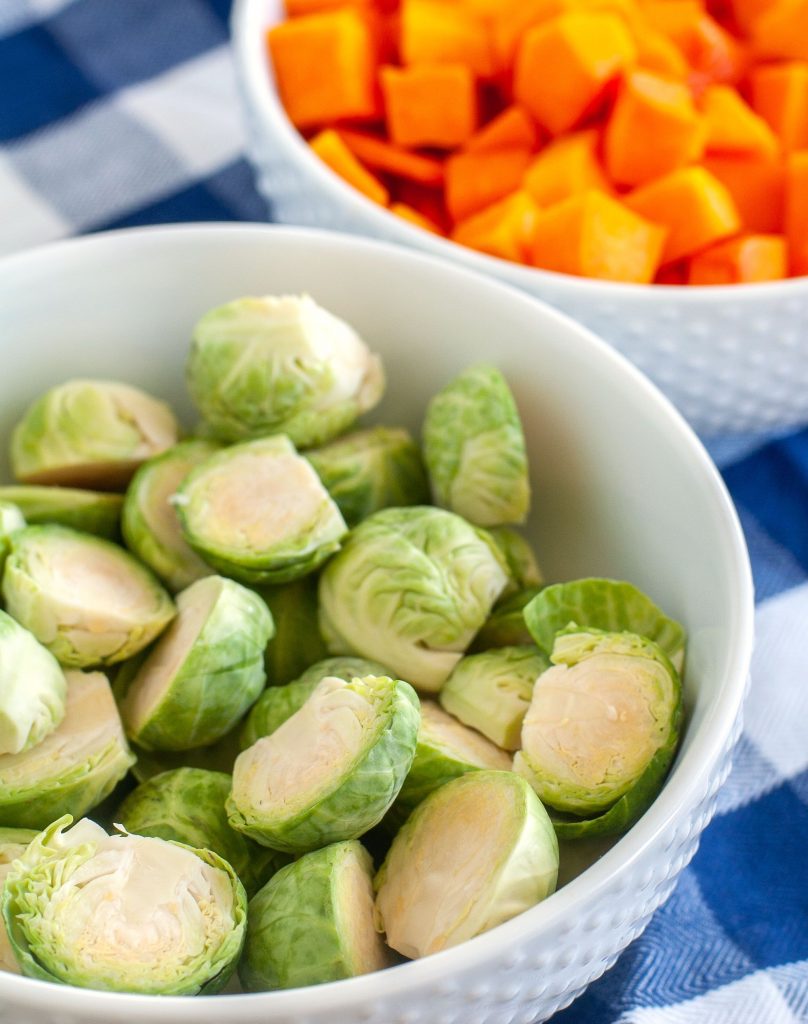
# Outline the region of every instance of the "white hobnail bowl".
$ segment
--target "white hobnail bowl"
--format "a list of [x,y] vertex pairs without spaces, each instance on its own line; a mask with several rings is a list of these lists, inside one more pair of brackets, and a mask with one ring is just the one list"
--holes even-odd
[[628,285],[587,280],[525,267],[481,254],[420,229],[383,209],[346,184],[314,155],[288,119],[278,99],[265,43],[266,28],[282,19],[283,0],[235,0],[231,25],[236,65],[246,118],[249,154],[256,169],[258,187],[269,203],[273,221],[323,227],[369,235],[423,249],[515,285],[574,317],[607,340],[652,378],[702,435],[780,430],[808,422],[808,278],[766,284],[720,287],[673,287]]
[[0,437],[6,437],[29,400],[48,387],[73,376],[119,377],[171,401],[188,424],[195,422],[182,381],[192,325],[206,309],[240,295],[305,291],[353,324],[385,360],[389,391],[373,418],[418,430],[427,399],[444,381],[476,359],[494,360],[513,386],[525,425],[535,496],[530,532],[550,580],[597,574],[631,579],[688,626],[689,647],[686,683],[687,725],[677,762],[659,798],[637,825],[585,871],[542,904],[486,934],[435,956],[356,979],[295,991],[189,999],[131,996],[63,987],[0,973],[1,1024],[230,1024],[523,1024],[546,1019],[610,966],[671,892],[677,876],[695,853],[700,833],[710,820],[738,732],[753,635],[753,593],[746,549],[730,499],[711,461],[681,416],[636,369],[585,329],[526,295],[442,261],[396,247],[342,235],[262,226],[200,226],[125,231],[58,244],[0,262]]

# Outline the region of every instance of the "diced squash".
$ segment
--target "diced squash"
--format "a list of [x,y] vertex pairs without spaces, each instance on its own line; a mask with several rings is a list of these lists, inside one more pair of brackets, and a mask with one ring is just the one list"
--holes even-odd
[[688,74],[688,65],[682,53],[676,45],[661,32],[646,26],[633,27],[632,34],[637,50],[637,65],[642,69],[672,78],[684,80]]
[[398,202],[390,203],[390,212],[414,225],[434,234],[443,234],[442,230],[438,223],[432,220],[414,208],[404,203]]
[[621,85],[613,110],[606,127],[604,142],[605,166],[614,183],[626,186],[640,185],[699,159],[703,151],[706,132],[703,118],[695,108],[689,89],[683,84],[643,71],[634,71],[626,76]]
[[570,0],[503,0],[500,11],[492,23],[492,38],[495,55],[498,66],[509,67],[513,65],[523,36],[527,30],[553,18],[571,7]]
[[495,66],[492,45],[485,23],[470,10],[459,5],[446,3],[441,0],[403,0],[400,13],[400,51],[404,65],[464,64],[477,76],[485,77],[493,74]]
[[741,227],[740,217],[730,194],[720,181],[702,167],[687,167],[675,171],[634,191],[625,197],[626,205],[641,216],[669,229],[663,252],[663,262],[670,262],[693,254],[720,240],[735,234]]
[[790,270],[793,275],[808,275],[808,151],[792,154],[787,160],[785,194],[785,228],[789,249]]
[[778,137],[783,148],[787,152],[808,147],[808,62],[794,62],[759,66],[751,74],[751,96],[753,108],[769,125]]
[[600,279],[636,283],[648,283],[653,280],[659,264],[666,233],[664,229],[637,215],[620,202],[595,190],[567,198],[542,212],[535,227],[531,252],[532,264],[547,270]]
[[515,105],[507,108],[489,122],[469,140],[465,147],[467,152],[489,152],[513,148],[535,150],[539,139],[539,133],[536,125],[528,113],[521,107]]
[[531,158],[531,154],[526,150],[513,150],[486,153],[460,153],[449,158],[446,163],[445,195],[448,212],[454,223],[462,221],[518,189]]
[[299,17],[347,7],[370,8],[374,7],[374,0],[284,0],[285,11],[288,18]]
[[343,179],[374,202],[384,206],[389,201],[389,194],[383,184],[362,165],[348,148],[335,130],[326,129],[311,140],[311,147],[318,157]]
[[687,284],[688,268],[687,261],[682,260],[674,263],[666,264],[660,267],[654,280],[655,284],[670,286],[681,286]]
[[541,207],[552,205],[574,194],[594,189],[609,193],[611,187],[598,157],[599,133],[594,128],[555,139],[534,158],[524,177],[523,187]]
[[450,225],[444,199],[444,187],[425,186],[408,180],[403,179],[396,184],[395,197],[397,201],[415,210],[423,217],[439,226],[442,233],[447,233]]
[[747,61],[744,49],[738,41],[704,10],[703,5],[696,0],[650,0],[642,9],[652,26],[665,35],[679,48],[690,67],[690,79],[699,90],[712,83],[735,83],[742,77],[746,68]]
[[428,185],[439,185],[443,182],[444,172],[443,163],[435,158],[413,153],[377,137],[366,133],[340,128],[339,134],[345,144],[364,165],[375,170]]
[[706,152],[714,154],[752,154],[775,155],[779,148],[777,139],[768,124],[748,106],[735,89],[722,85],[712,85],[707,88],[702,97],[702,107],[707,127]]
[[744,34],[748,34],[756,20],[780,0],[730,0],[730,7],[732,14],[732,19],[739,30]]
[[534,232],[539,214],[539,207],[525,191],[517,191],[489,207],[462,221],[455,227],[451,236],[454,241],[493,256],[516,262],[527,262]]
[[381,69],[381,84],[389,134],[395,144],[406,147],[430,146],[449,149],[462,145],[472,136],[476,128],[477,112],[474,78],[467,66],[460,64],[445,64],[402,68],[386,67]]
[[808,0],[778,0],[754,21],[750,34],[755,51],[760,56],[771,58],[791,58],[808,60]]
[[516,60],[513,89],[515,98],[554,136],[577,125],[601,100],[610,84],[636,59],[636,49],[624,22],[615,14],[571,12],[532,28],[523,36]]
[[780,158],[753,156],[746,157],[718,156],[707,156],[702,165],[726,187],[732,197],[741,218],[743,228],[754,233],[780,233],[783,228],[783,212],[785,171]]
[[371,28],[358,9],[344,8],[337,11],[310,15],[279,24],[269,30],[267,39],[281,100],[292,122],[300,128],[310,128],[337,120],[372,117],[378,113],[376,85],[376,52]]
[[744,235],[717,244],[692,257],[689,263],[687,284],[695,285],[721,285],[769,281],[785,278],[788,270],[786,239],[779,235]]

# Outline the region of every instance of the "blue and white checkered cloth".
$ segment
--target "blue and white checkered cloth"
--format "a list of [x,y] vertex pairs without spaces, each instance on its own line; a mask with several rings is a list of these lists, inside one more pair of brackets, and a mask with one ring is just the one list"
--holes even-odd
[[[609,973],[557,1019],[558,1024],[791,1024],[808,1021],[808,430],[778,440],[726,439],[711,445],[741,514],[751,553],[758,596],[757,643],[745,732],[716,817],[670,900]],[[84,231],[171,221],[262,220],[267,215],[243,156],[243,140],[227,43],[228,0],[0,0],[0,254]]]

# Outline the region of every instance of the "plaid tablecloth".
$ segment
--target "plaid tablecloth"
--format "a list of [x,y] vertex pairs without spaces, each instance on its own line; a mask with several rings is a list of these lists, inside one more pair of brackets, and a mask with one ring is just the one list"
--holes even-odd
[[[719,812],[669,902],[605,977],[555,1020],[562,1024],[790,1024],[808,1020],[808,430],[781,439],[724,438],[710,444],[740,511],[752,558],[758,597],[757,642],[746,725],[733,772],[720,797]],[[228,0],[0,0],[0,255],[71,234],[124,226],[174,221],[266,219],[243,154],[243,140],[227,43]]]

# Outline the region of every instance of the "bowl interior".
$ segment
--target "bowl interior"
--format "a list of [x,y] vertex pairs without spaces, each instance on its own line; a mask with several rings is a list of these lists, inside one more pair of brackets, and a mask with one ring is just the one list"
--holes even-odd
[[[492,361],[502,369],[516,394],[528,442],[535,499],[529,529],[549,580],[599,574],[630,579],[687,626],[690,636],[687,678],[688,725],[677,766],[664,794],[634,831],[645,842],[675,813],[677,801],[724,745],[741,702],[751,640],[751,587],[745,550],[734,513],[717,474],[694,435],[660,394],[628,363],[571,321],[517,292],[432,259],[353,238],[290,229],[206,226],[125,232],[60,245],[0,263],[0,435],[4,440],[28,403],[47,387],[76,376],[106,377],[135,383],[172,403],[191,428],[195,419],[182,380],[191,329],[200,315],[217,304],[242,295],[304,291],[354,325],[385,362],[389,391],[372,419],[418,431],[427,400],[450,377],[474,361]],[[8,477],[5,449],[0,456],[0,477]]]

